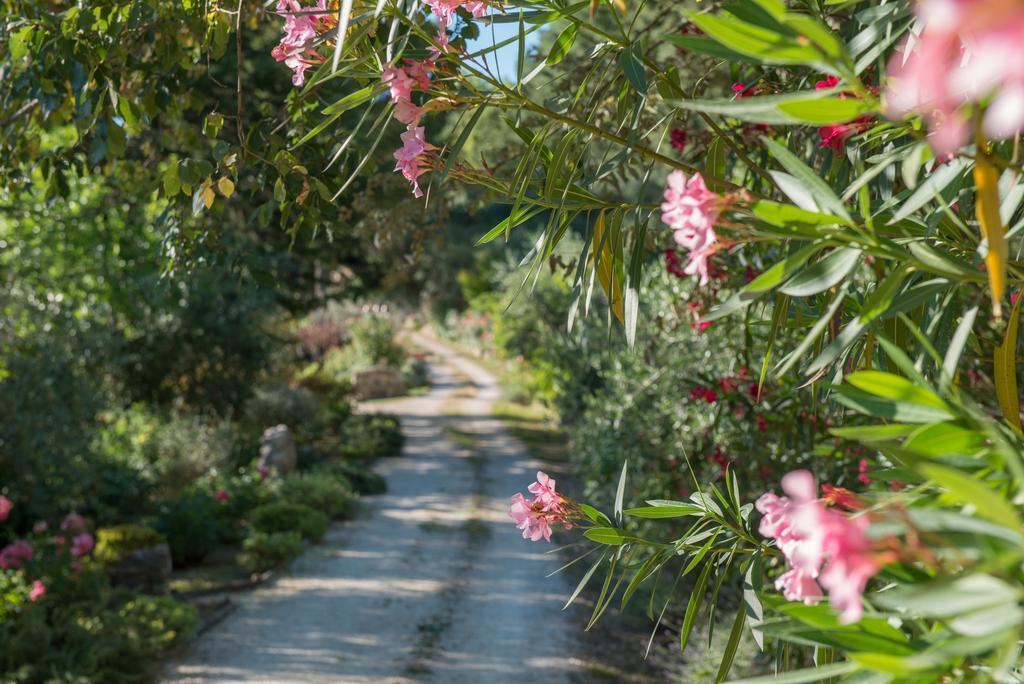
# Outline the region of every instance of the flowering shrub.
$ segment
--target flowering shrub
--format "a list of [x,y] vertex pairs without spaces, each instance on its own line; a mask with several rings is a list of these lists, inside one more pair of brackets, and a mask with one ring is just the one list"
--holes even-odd
[[[517,495],[509,512],[528,539],[561,535],[560,522],[581,528],[599,556],[587,578],[603,567],[607,577],[594,619],[620,591],[625,602],[644,584],[660,598],[662,577],[695,576],[683,612],[681,641],[687,643],[701,606],[714,606],[724,586],[742,598],[716,679],[727,678],[743,631],[773,656],[781,681],[1018,681],[1018,643],[1024,624],[1020,503],[1024,456],[1018,389],[1019,261],[1022,192],[1019,135],[1024,118],[1020,67],[1024,10],[1018,1],[922,0],[875,4],[743,0],[693,9],[603,2],[430,5],[430,14],[386,0],[380,5],[355,2],[338,10],[339,35],[323,38],[315,81],[348,77],[354,90],[335,106],[379,108],[369,143],[383,140],[390,117],[407,127],[395,159],[417,196],[451,181],[480,188],[511,206],[507,216],[479,239],[488,243],[538,219],[542,228],[527,258],[533,276],[574,238],[580,242],[569,276],[568,327],[602,294],[610,319],[620,322],[626,344],[645,351],[659,331],[641,319],[664,320],[664,300],[652,299],[644,271],[663,258],[696,335],[721,334],[722,348],[709,347],[702,362],[712,365],[741,348],[745,362],[681,388],[663,400],[699,410],[735,408],[746,450],[730,454],[712,430],[699,453],[681,451],[659,469],[689,483],[627,509],[626,464],[610,517],[564,497],[539,476],[528,497]],[[522,51],[511,82],[482,59],[498,48],[469,51],[465,42],[483,22],[518,21],[520,37],[544,27],[552,38],[532,60]],[[499,109],[514,142],[492,160],[477,127]],[[630,416],[630,402],[655,403],[646,386],[631,386],[616,410]],[[448,140],[432,134],[431,121],[451,115]],[[789,402],[782,415],[757,407],[781,395]],[[624,439],[619,449],[632,455],[644,446]],[[716,479],[695,476],[705,466],[719,469]],[[669,541],[649,539],[666,527]]]

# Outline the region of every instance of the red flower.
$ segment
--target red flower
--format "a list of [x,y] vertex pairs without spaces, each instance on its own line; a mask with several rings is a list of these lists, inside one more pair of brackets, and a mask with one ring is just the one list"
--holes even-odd
[[827,485],[822,485],[822,489],[823,493],[822,500],[827,505],[833,505],[850,510],[859,510],[863,508],[863,503],[857,495],[849,490],[842,487]]
[[762,416],[758,415],[755,419],[757,425],[757,429],[762,433],[766,432],[768,427],[768,423]]
[[670,140],[672,147],[681,153],[684,152],[688,141],[687,134],[682,129],[674,128],[670,130]]
[[869,484],[872,480],[868,475],[869,467],[867,459],[860,459],[858,466],[858,480],[863,484]]

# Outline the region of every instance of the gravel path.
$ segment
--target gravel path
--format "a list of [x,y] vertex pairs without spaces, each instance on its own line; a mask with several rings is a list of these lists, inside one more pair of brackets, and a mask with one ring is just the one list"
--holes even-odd
[[[552,545],[523,541],[505,513],[509,496],[530,483],[538,466],[490,414],[490,404],[500,394],[491,374],[430,339],[419,337],[415,340],[434,354],[432,388],[425,396],[389,402],[386,409],[400,414],[407,442],[403,457],[383,460],[378,470],[388,478],[388,494],[368,499],[360,519],[332,526],[323,544],[312,548],[281,577],[265,587],[233,597],[239,608],[204,636],[165,673],[165,682],[310,682],[394,684],[416,682],[511,684],[527,679],[552,684],[593,681],[577,658],[582,616],[560,611],[571,589],[564,575],[546,578],[559,564]],[[446,423],[475,434],[480,456],[456,445],[447,436]]]

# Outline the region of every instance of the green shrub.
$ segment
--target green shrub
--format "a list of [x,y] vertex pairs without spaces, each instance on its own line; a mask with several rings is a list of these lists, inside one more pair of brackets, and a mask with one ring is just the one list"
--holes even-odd
[[405,441],[401,431],[398,417],[391,414],[378,413],[378,414],[354,414],[342,426],[340,437],[342,455],[351,458],[374,458],[384,456],[396,456],[400,454]]
[[242,564],[252,572],[257,573],[264,572],[284,564],[301,554],[303,550],[302,536],[296,532],[280,532],[268,533],[254,530],[243,542],[244,553],[242,557]]
[[304,388],[295,388],[284,385],[275,385],[256,389],[244,408],[244,422],[258,432],[266,428],[281,424],[285,424],[294,431],[305,431],[315,424],[321,417],[321,408],[320,401],[313,392]]
[[330,520],[326,514],[302,504],[281,501],[258,507],[252,511],[249,517],[250,526],[255,530],[268,533],[296,531],[305,539],[312,541],[319,541],[325,533]]
[[172,493],[180,491],[193,483],[196,479],[212,470],[226,466],[230,459],[238,436],[238,430],[229,423],[211,421],[196,415],[182,415],[173,417],[154,428],[144,444],[143,450],[147,461],[156,472],[156,477],[164,490]]
[[395,343],[396,329],[391,320],[384,316],[378,315],[367,315],[360,319],[351,326],[350,332],[352,339],[352,345],[360,357],[370,365],[383,363],[394,368],[400,368],[404,355],[404,350]]
[[402,367],[402,373],[405,383],[408,388],[414,388],[427,387],[430,385],[429,372],[429,365],[424,359],[414,356],[407,358]]
[[211,551],[215,548],[222,535],[219,514],[219,503],[207,492],[197,489],[191,489],[177,497],[164,502],[156,527],[167,539],[175,566],[180,567],[200,562]]
[[161,657],[193,633],[200,619],[194,606],[165,597],[136,597],[122,603],[123,597],[79,593],[67,601],[47,600],[50,590],[40,603],[27,605],[23,611],[0,623],[0,670],[4,684],[70,683],[79,684],[143,684],[152,680],[159,665]]
[[96,533],[96,544],[94,556],[99,561],[110,561],[115,560],[125,554],[136,550],[153,546],[166,542],[166,538],[156,530],[145,526],[129,524],[124,524],[115,526],[98,529]]
[[171,647],[193,633],[199,624],[199,615],[195,607],[190,604],[165,597],[138,596],[124,604],[119,610],[119,617],[124,621],[124,627],[136,636],[150,653],[158,653],[165,652]]
[[341,459],[337,459],[315,467],[314,473],[323,473],[329,476],[338,476],[344,478],[350,485],[354,491],[360,495],[377,495],[387,491],[386,479],[372,469],[368,463]]
[[305,505],[317,511],[321,511],[332,517],[344,517],[352,512],[357,498],[352,486],[341,473],[329,474],[314,472],[312,473],[290,475],[282,481],[281,496],[286,501]]

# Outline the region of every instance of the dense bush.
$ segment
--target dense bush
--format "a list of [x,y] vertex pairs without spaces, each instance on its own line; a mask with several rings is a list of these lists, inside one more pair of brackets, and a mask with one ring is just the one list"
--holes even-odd
[[269,534],[296,531],[305,539],[311,541],[319,541],[325,533],[329,524],[329,517],[324,513],[302,504],[286,502],[275,502],[258,507],[250,513],[248,521],[253,530]]
[[190,488],[178,496],[163,502],[155,528],[166,537],[176,568],[200,562],[204,558],[216,547],[224,532],[221,527],[219,513],[221,504],[213,495],[201,488]]
[[367,314],[351,325],[350,332],[352,339],[352,345],[356,353],[367,365],[373,365],[381,363],[394,368],[400,368],[405,355],[404,351],[396,342],[396,327],[393,321],[384,315],[378,314]]
[[397,416],[381,413],[372,414],[353,414],[342,426],[339,442],[341,455],[353,458],[371,458],[400,455],[404,443],[404,439]]
[[160,657],[193,633],[199,621],[195,607],[164,597],[135,597],[120,605],[112,601],[108,605],[102,595],[83,596],[79,594],[61,602],[46,599],[29,607],[13,619],[0,621],[0,669],[4,674],[4,681],[13,684],[36,684],[42,682],[80,682],[84,684],[142,684],[150,680],[159,667]]
[[428,387],[430,383],[429,365],[423,357],[416,355],[411,355],[403,364],[401,370],[407,388],[421,388]]
[[329,477],[336,477],[349,484],[354,491],[360,495],[374,495],[386,492],[387,486],[385,478],[373,470],[371,465],[367,462],[361,461],[353,461],[342,458],[336,458],[315,467],[312,472]]
[[192,414],[172,415],[168,420],[159,422],[146,437],[142,451],[162,491],[173,493],[182,490],[210,471],[226,466],[230,462],[238,435],[237,429],[230,424]]
[[268,533],[260,531],[253,531],[243,542],[244,552],[242,562],[251,572],[258,573],[273,569],[286,563],[301,554],[303,550],[302,536],[298,533],[289,531]]
[[100,561],[113,561],[130,552],[164,543],[166,542],[166,538],[154,529],[139,525],[123,524],[111,527],[99,528],[96,533],[96,545],[93,557]]
[[344,476],[337,474],[330,475],[315,471],[310,473],[288,475],[281,483],[280,494],[284,501],[296,504],[301,504],[334,518],[343,517],[351,514],[357,502],[357,497],[351,485]]
[[245,406],[243,420],[255,432],[280,424],[285,424],[294,432],[300,433],[315,426],[321,419],[321,403],[317,396],[308,389],[290,387],[286,385],[274,385],[257,388]]

